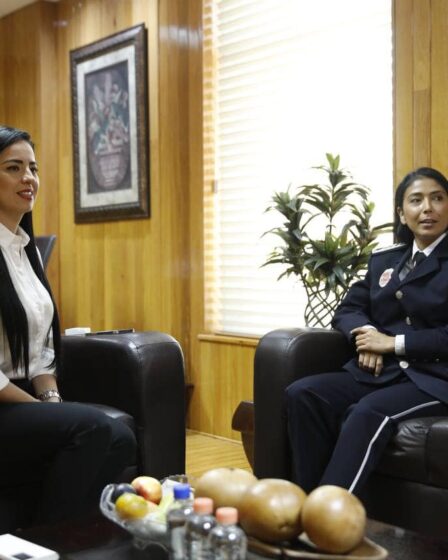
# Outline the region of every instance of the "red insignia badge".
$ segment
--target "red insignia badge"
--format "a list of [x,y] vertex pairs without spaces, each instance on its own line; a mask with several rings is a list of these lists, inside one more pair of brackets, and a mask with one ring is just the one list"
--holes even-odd
[[382,274],[379,280],[379,286],[382,288],[386,286],[390,280],[393,272],[393,268],[388,268],[390,269],[386,269]]

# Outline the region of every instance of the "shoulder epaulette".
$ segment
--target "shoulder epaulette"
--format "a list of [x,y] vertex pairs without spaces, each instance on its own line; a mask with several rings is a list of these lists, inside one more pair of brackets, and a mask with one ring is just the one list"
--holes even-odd
[[377,248],[372,251],[372,254],[378,254],[397,250],[406,247],[406,243],[397,243],[390,246],[385,247],[381,248]]

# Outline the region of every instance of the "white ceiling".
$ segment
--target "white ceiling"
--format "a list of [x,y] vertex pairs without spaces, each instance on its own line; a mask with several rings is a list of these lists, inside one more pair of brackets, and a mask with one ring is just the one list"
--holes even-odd
[[[8,14],[26,6],[38,0],[0,0],[0,18]],[[50,1],[56,2],[60,0],[45,0]]]

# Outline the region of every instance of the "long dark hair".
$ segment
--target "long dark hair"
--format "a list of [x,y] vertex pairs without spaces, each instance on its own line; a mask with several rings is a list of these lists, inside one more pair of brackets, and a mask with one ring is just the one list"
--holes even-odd
[[428,167],[421,167],[407,174],[400,183],[397,188],[395,194],[395,232],[397,240],[403,243],[410,244],[413,242],[414,236],[412,232],[407,225],[401,223],[398,212],[398,208],[402,209],[406,190],[412,183],[418,179],[425,178],[433,179],[437,183],[448,193],[448,180],[443,174],[435,169]]
[[[27,378],[29,374],[29,331],[26,313],[15,289],[9,273],[3,253],[0,249],[0,313],[4,332],[8,341],[13,369],[17,370],[21,365],[24,369]],[[53,342],[55,354],[55,358],[50,367],[60,368],[60,325],[57,311],[53,296],[36,248],[32,219],[32,212],[24,214],[19,224],[30,237],[30,241],[25,248],[26,253],[33,269],[40,281],[47,290],[53,303],[54,311],[51,329],[53,336]],[[22,130],[0,125],[0,153],[13,144],[20,141],[26,141],[34,150],[34,145],[29,134]]]

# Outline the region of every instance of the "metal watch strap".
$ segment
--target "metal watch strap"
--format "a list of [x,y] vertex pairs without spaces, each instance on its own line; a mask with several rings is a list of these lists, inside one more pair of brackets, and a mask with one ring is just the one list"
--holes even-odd
[[45,391],[36,396],[41,401],[46,401],[54,397],[58,398],[61,403],[62,399],[58,390],[54,389],[50,389]]

